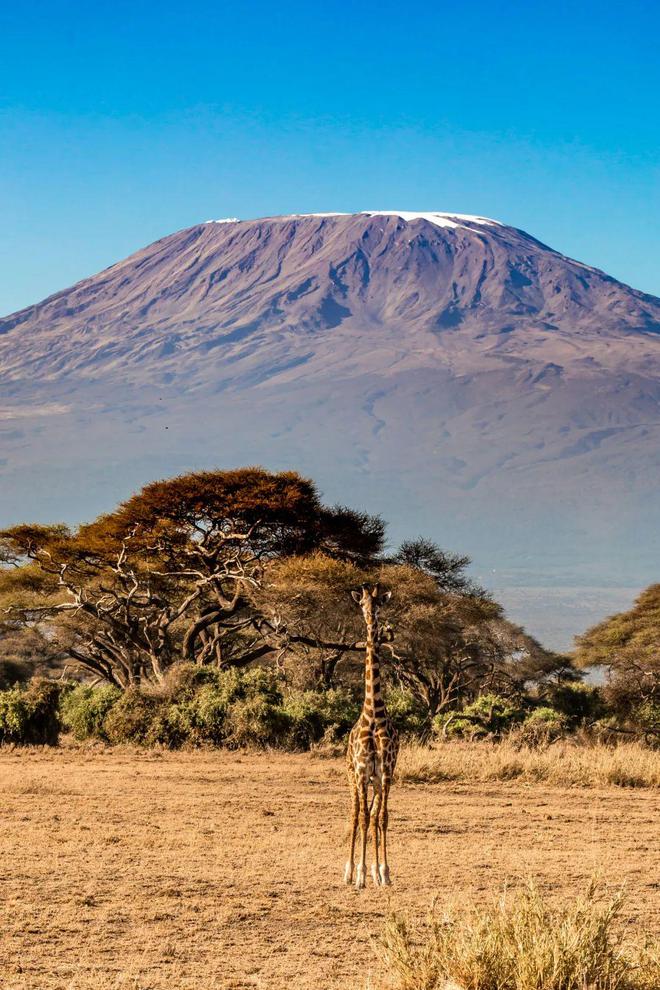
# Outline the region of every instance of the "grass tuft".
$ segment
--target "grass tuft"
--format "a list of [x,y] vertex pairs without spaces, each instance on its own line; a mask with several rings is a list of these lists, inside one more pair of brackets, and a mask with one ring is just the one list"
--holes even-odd
[[584,895],[567,905],[551,906],[533,884],[522,890],[508,892],[489,907],[464,906],[440,917],[435,907],[425,925],[416,925],[401,915],[390,917],[377,951],[388,973],[387,986],[402,990],[657,990],[660,985],[660,953],[649,944],[627,942],[616,927],[623,900],[622,892],[608,898],[593,882]]

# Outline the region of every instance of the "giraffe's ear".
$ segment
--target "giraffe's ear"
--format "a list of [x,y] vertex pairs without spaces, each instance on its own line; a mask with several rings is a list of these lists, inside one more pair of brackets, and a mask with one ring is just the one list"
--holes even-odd
[[359,604],[361,603],[362,596],[360,591],[354,590],[351,591],[351,596],[356,603]]
[[392,595],[392,591],[387,591],[383,593],[378,597],[377,604],[380,606],[387,604],[390,600]]

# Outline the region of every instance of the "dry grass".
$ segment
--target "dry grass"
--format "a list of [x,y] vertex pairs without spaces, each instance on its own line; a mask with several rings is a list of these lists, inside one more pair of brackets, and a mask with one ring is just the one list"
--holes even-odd
[[593,882],[583,895],[566,904],[551,906],[534,884],[505,894],[491,906],[464,905],[442,916],[435,909],[425,926],[415,926],[401,916],[390,917],[378,949],[390,977],[386,984],[399,990],[445,990],[448,986],[463,990],[657,990],[660,985],[660,953],[649,942],[629,938],[616,926],[624,900],[622,892],[608,896]]
[[398,762],[398,777],[402,782],[429,783],[458,781],[489,782],[515,780],[569,787],[601,787],[660,788],[660,751],[651,749],[637,742],[623,743],[617,746],[573,744],[569,742],[559,742],[544,748],[523,748],[505,740],[501,742],[452,742],[432,747],[410,744],[403,747]]
[[348,797],[342,762],[306,754],[250,754],[219,751],[163,753],[99,748],[0,751],[0,986],[5,990],[348,990],[378,984],[382,974],[371,945],[391,912],[423,916],[434,898],[488,904],[508,878],[533,876],[558,905],[567,902],[599,871],[614,890],[625,882],[629,893],[618,920],[621,930],[660,929],[658,818],[660,799],[656,790],[616,788],[568,789],[525,782],[398,784],[391,794],[390,847],[394,887],[357,891],[342,884]]

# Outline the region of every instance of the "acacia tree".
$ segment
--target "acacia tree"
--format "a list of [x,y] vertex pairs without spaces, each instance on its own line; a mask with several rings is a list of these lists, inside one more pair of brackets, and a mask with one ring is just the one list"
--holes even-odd
[[443,591],[436,577],[427,570],[404,565],[393,565],[383,575],[397,590],[390,614],[396,634],[392,642],[383,647],[390,652],[393,667],[400,683],[411,691],[430,718],[442,711],[459,708],[482,693],[491,692],[509,696],[522,694],[528,685],[545,676],[552,656],[520,627],[506,619],[501,606],[469,585],[469,592]]
[[394,592],[383,619],[391,628],[382,649],[384,671],[410,691],[430,719],[440,711],[457,708],[487,690],[512,696],[548,676],[554,664],[553,655],[542,649],[536,641],[504,617],[500,606],[482,595],[442,591],[435,575],[411,563],[376,562],[367,570],[319,554],[276,561],[267,571],[263,584],[255,593],[260,611],[267,619],[272,634],[278,634],[283,667],[288,677],[300,686],[321,688],[334,686],[341,680],[359,679],[363,632],[359,616],[350,597],[350,590],[366,582],[378,582]]
[[178,588],[147,566],[134,549],[135,532],[128,532],[120,537],[114,529],[112,516],[104,518],[73,533],[63,527],[21,526],[5,531],[0,538],[15,554],[15,567],[0,574],[0,598],[7,616],[33,627],[48,622],[53,640],[63,656],[79,663],[91,673],[125,689],[146,679],[160,679],[175,656],[174,624],[184,614],[189,595],[180,583]]
[[606,677],[605,699],[621,722],[631,731],[639,731],[656,738],[660,738],[660,583],[649,586],[638,598],[630,610],[610,616],[577,638],[576,662],[583,667],[604,669]]
[[120,506],[118,510],[72,532],[65,527],[19,526],[0,534],[0,546],[9,566],[0,573],[0,592],[8,612],[28,624],[49,617],[64,652],[98,676],[125,688],[148,679],[161,680],[169,667],[180,658],[223,666],[244,666],[277,649],[264,633],[247,591],[259,585],[265,564],[273,559],[321,547],[328,553],[360,559],[381,550],[384,526],[379,519],[342,508],[323,508],[312,483],[291,472],[272,474],[256,467],[234,471],[197,473],[151,484]]
[[261,632],[276,649],[280,667],[286,679],[300,687],[316,689],[325,689],[337,686],[338,671],[351,659],[355,660],[364,649],[364,632],[360,616],[351,597],[351,591],[370,580],[375,580],[379,565],[371,570],[358,566],[354,561],[338,559],[319,552],[312,554],[274,560],[266,569],[263,583],[252,592],[255,608],[262,617]]
[[469,595],[476,598],[485,599],[489,598],[489,594],[465,573],[471,561],[469,557],[444,550],[432,540],[422,537],[412,540],[404,541],[390,559],[390,563],[408,565],[432,577],[440,590],[449,593]]
[[179,659],[222,667],[243,667],[265,658],[277,661],[290,679],[322,689],[333,686],[342,670],[357,676],[364,629],[349,592],[366,581],[378,581],[395,592],[388,612],[396,637],[384,646],[393,673],[432,717],[437,711],[458,706],[486,689],[511,694],[552,667],[550,655],[503,616],[501,608],[465,576],[468,559],[447,553],[424,538],[404,544],[393,557],[383,558],[384,525],[381,519],[343,507],[323,507],[313,483],[292,472],[271,473],[256,467],[232,471],[196,473],[152,483],[107,515],[73,531],[63,526],[18,526],[0,533],[0,607],[6,623],[32,630],[48,628],[47,640],[59,655],[76,661],[91,673],[123,688],[161,679]]
[[256,608],[253,591],[261,585],[265,567],[273,561],[318,550],[331,557],[355,562],[372,559],[381,551],[385,526],[380,518],[341,507],[322,507],[313,483],[291,472],[273,475],[258,469],[245,469],[241,471],[194,475],[150,485],[121,508],[122,526],[137,526],[147,539],[143,539],[146,554],[154,553],[168,577],[188,577],[198,593],[190,604],[182,642],[183,658],[203,662],[214,660],[220,666],[245,666],[278,649],[277,639],[267,635],[271,631]]
[[[260,604],[271,612],[270,626],[279,633],[282,655],[286,655],[290,672],[296,671],[304,684],[321,688],[334,686],[338,669],[360,651],[361,629],[359,619],[349,593],[362,583],[379,581],[396,592],[390,611],[397,629],[397,642],[401,648],[410,628],[416,625],[418,634],[410,665],[420,675],[416,681],[422,703],[435,706],[435,686],[422,687],[423,674],[418,649],[424,638],[422,628],[428,620],[432,652],[439,649],[450,655],[460,636],[461,625],[445,614],[440,622],[437,607],[431,618],[428,613],[429,604],[446,603],[449,592],[460,602],[475,601],[484,615],[499,608],[490,603],[488,595],[468,578],[465,572],[470,561],[468,557],[447,552],[430,540],[421,537],[405,542],[391,555],[377,557],[373,552],[349,561],[362,566],[351,568],[337,564],[326,556],[296,557],[279,563],[270,570],[267,581],[260,593]],[[401,665],[401,680],[410,686],[412,682]],[[415,610],[415,622],[411,621],[411,609]],[[393,657],[403,654],[394,650]]]

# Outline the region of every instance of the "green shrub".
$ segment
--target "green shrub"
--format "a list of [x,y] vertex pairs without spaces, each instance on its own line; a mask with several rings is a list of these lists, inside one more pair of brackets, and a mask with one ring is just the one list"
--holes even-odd
[[569,721],[566,716],[549,707],[540,707],[530,712],[524,721],[515,731],[515,739],[523,744],[533,746],[547,744],[562,737],[566,732],[569,726]]
[[322,694],[311,691],[304,692],[293,692],[287,695],[283,705],[282,710],[289,723],[286,739],[282,741],[287,749],[308,749],[310,745],[323,737],[326,725],[322,710]]
[[393,686],[388,689],[386,697],[386,704],[388,713],[399,733],[404,736],[428,733],[429,720],[428,715],[410,691],[398,686]]
[[39,745],[57,745],[59,740],[60,724],[58,707],[61,690],[61,685],[55,683],[44,678],[33,678],[28,684],[25,690],[29,711],[26,742]]
[[18,686],[7,691],[0,692],[0,743],[13,743],[31,745],[57,745],[60,728],[58,709],[60,686],[44,679],[32,679],[25,688]]
[[437,735],[449,738],[468,738],[475,739],[501,735],[523,719],[525,714],[524,709],[511,701],[495,694],[489,693],[478,697],[458,713],[443,713],[435,717],[433,724],[433,731]]
[[324,723],[324,735],[329,731],[337,738],[342,738],[347,735],[359,717],[361,709],[361,703],[357,702],[352,693],[343,688],[334,688],[319,694],[319,707]]
[[190,727],[190,736],[193,741],[202,741],[216,744],[221,743],[225,736],[225,721],[229,705],[227,691],[220,685],[209,683],[204,685],[198,690],[186,711]]
[[285,747],[291,749],[307,749],[313,744],[323,739],[327,741],[336,741],[342,738],[349,732],[359,715],[360,709],[350,693],[342,689],[330,689],[324,692],[316,691],[294,691],[286,694],[281,708],[289,721],[289,729],[286,737],[282,742]]
[[173,749],[178,748],[191,740],[192,732],[191,722],[188,711],[190,703],[172,704],[157,701],[148,714],[148,724],[143,738],[133,740],[149,746],[156,745],[163,745]]
[[549,706],[567,717],[573,725],[586,720],[593,720],[602,717],[605,712],[605,708],[601,692],[598,687],[589,684],[569,682],[562,682],[551,687],[546,691],[546,696]]
[[[291,750],[305,750],[321,740],[335,743],[346,735],[359,716],[360,707],[351,692],[344,688],[325,691],[291,691],[284,694],[281,683],[273,672],[265,668],[220,670],[191,664],[179,664],[171,670],[163,684],[144,692],[135,687],[124,692],[112,686],[71,685],[61,692],[59,715],[62,726],[80,741],[93,737],[115,744],[161,745],[173,748],[188,745],[275,746]],[[24,690],[7,691],[0,727],[8,740],[19,740],[26,736],[30,711]],[[418,731],[422,717],[411,696],[396,688],[388,697],[388,704],[399,726],[410,732]]]
[[194,745],[211,744],[217,745],[223,742],[226,736],[225,721],[228,709],[226,695],[211,678],[206,684],[202,678],[201,685],[192,695],[156,706],[152,715],[150,727],[145,741],[149,744],[161,744],[173,748],[188,744]]
[[[298,742],[290,731],[296,720],[283,710],[283,696],[275,675],[264,669],[219,671],[214,668],[182,664],[172,669],[163,685],[157,692],[143,693],[136,688],[123,692],[113,687],[76,686],[63,696],[61,704],[62,723],[80,740],[91,737],[103,739],[112,743],[157,744],[175,748],[185,744],[219,744],[226,741],[232,745],[309,745],[309,740],[316,737],[316,730],[300,731]],[[248,725],[251,712],[254,716],[254,726]],[[15,721],[20,715],[18,708],[13,717]],[[300,712],[300,723],[306,720]]]
[[293,721],[280,705],[273,704],[267,697],[257,695],[234,701],[230,706],[225,721],[226,739],[229,744],[236,747],[249,746],[275,746],[291,732]]
[[63,693],[60,704],[60,714],[62,725],[71,732],[76,740],[81,741],[91,737],[105,739],[104,721],[113,706],[123,694],[119,689],[110,685],[95,687],[81,684]]
[[25,691],[18,686],[8,690],[0,692],[0,742],[16,742],[21,743],[25,741],[29,719],[29,708],[25,696]]
[[660,734],[660,703],[651,701],[648,701],[637,707],[633,715],[632,721],[641,728],[643,732]]
[[164,698],[175,701],[190,698],[202,687],[209,685],[218,685],[226,674],[213,667],[186,662],[176,664],[168,670],[165,680],[158,693]]
[[[242,671],[238,670],[233,670],[222,672],[220,683],[221,688],[227,683],[237,683],[234,697],[240,697],[249,698],[262,697],[272,705],[282,704],[283,698],[281,685],[275,673],[264,668],[255,668]],[[228,695],[228,700],[234,699]]]
[[142,694],[138,689],[132,688],[122,694],[112,706],[103,720],[102,729],[102,735],[111,743],[135,743],[142,744],[146,743],[149,737],[154,716],[163,703],[152,697]]
[[432,732],[434,736],[444,739],[467,738],[473,739],[486,737],[488,732],[468,718],[463,718],[460,714],[451,711],[441,713],[435,716],[432,722]]
[[231,669],[227,671],[216,671],[214,677],[209,679],[205,687],[198,690],[193,697],[189,714],[193,742],[207,741],[216,743],[224,741],[233,746],[257,746],[276,745],[290,729],[291,720],[282,709],[283,697],[280,686],[274,673],[261,667],[249,670]]

